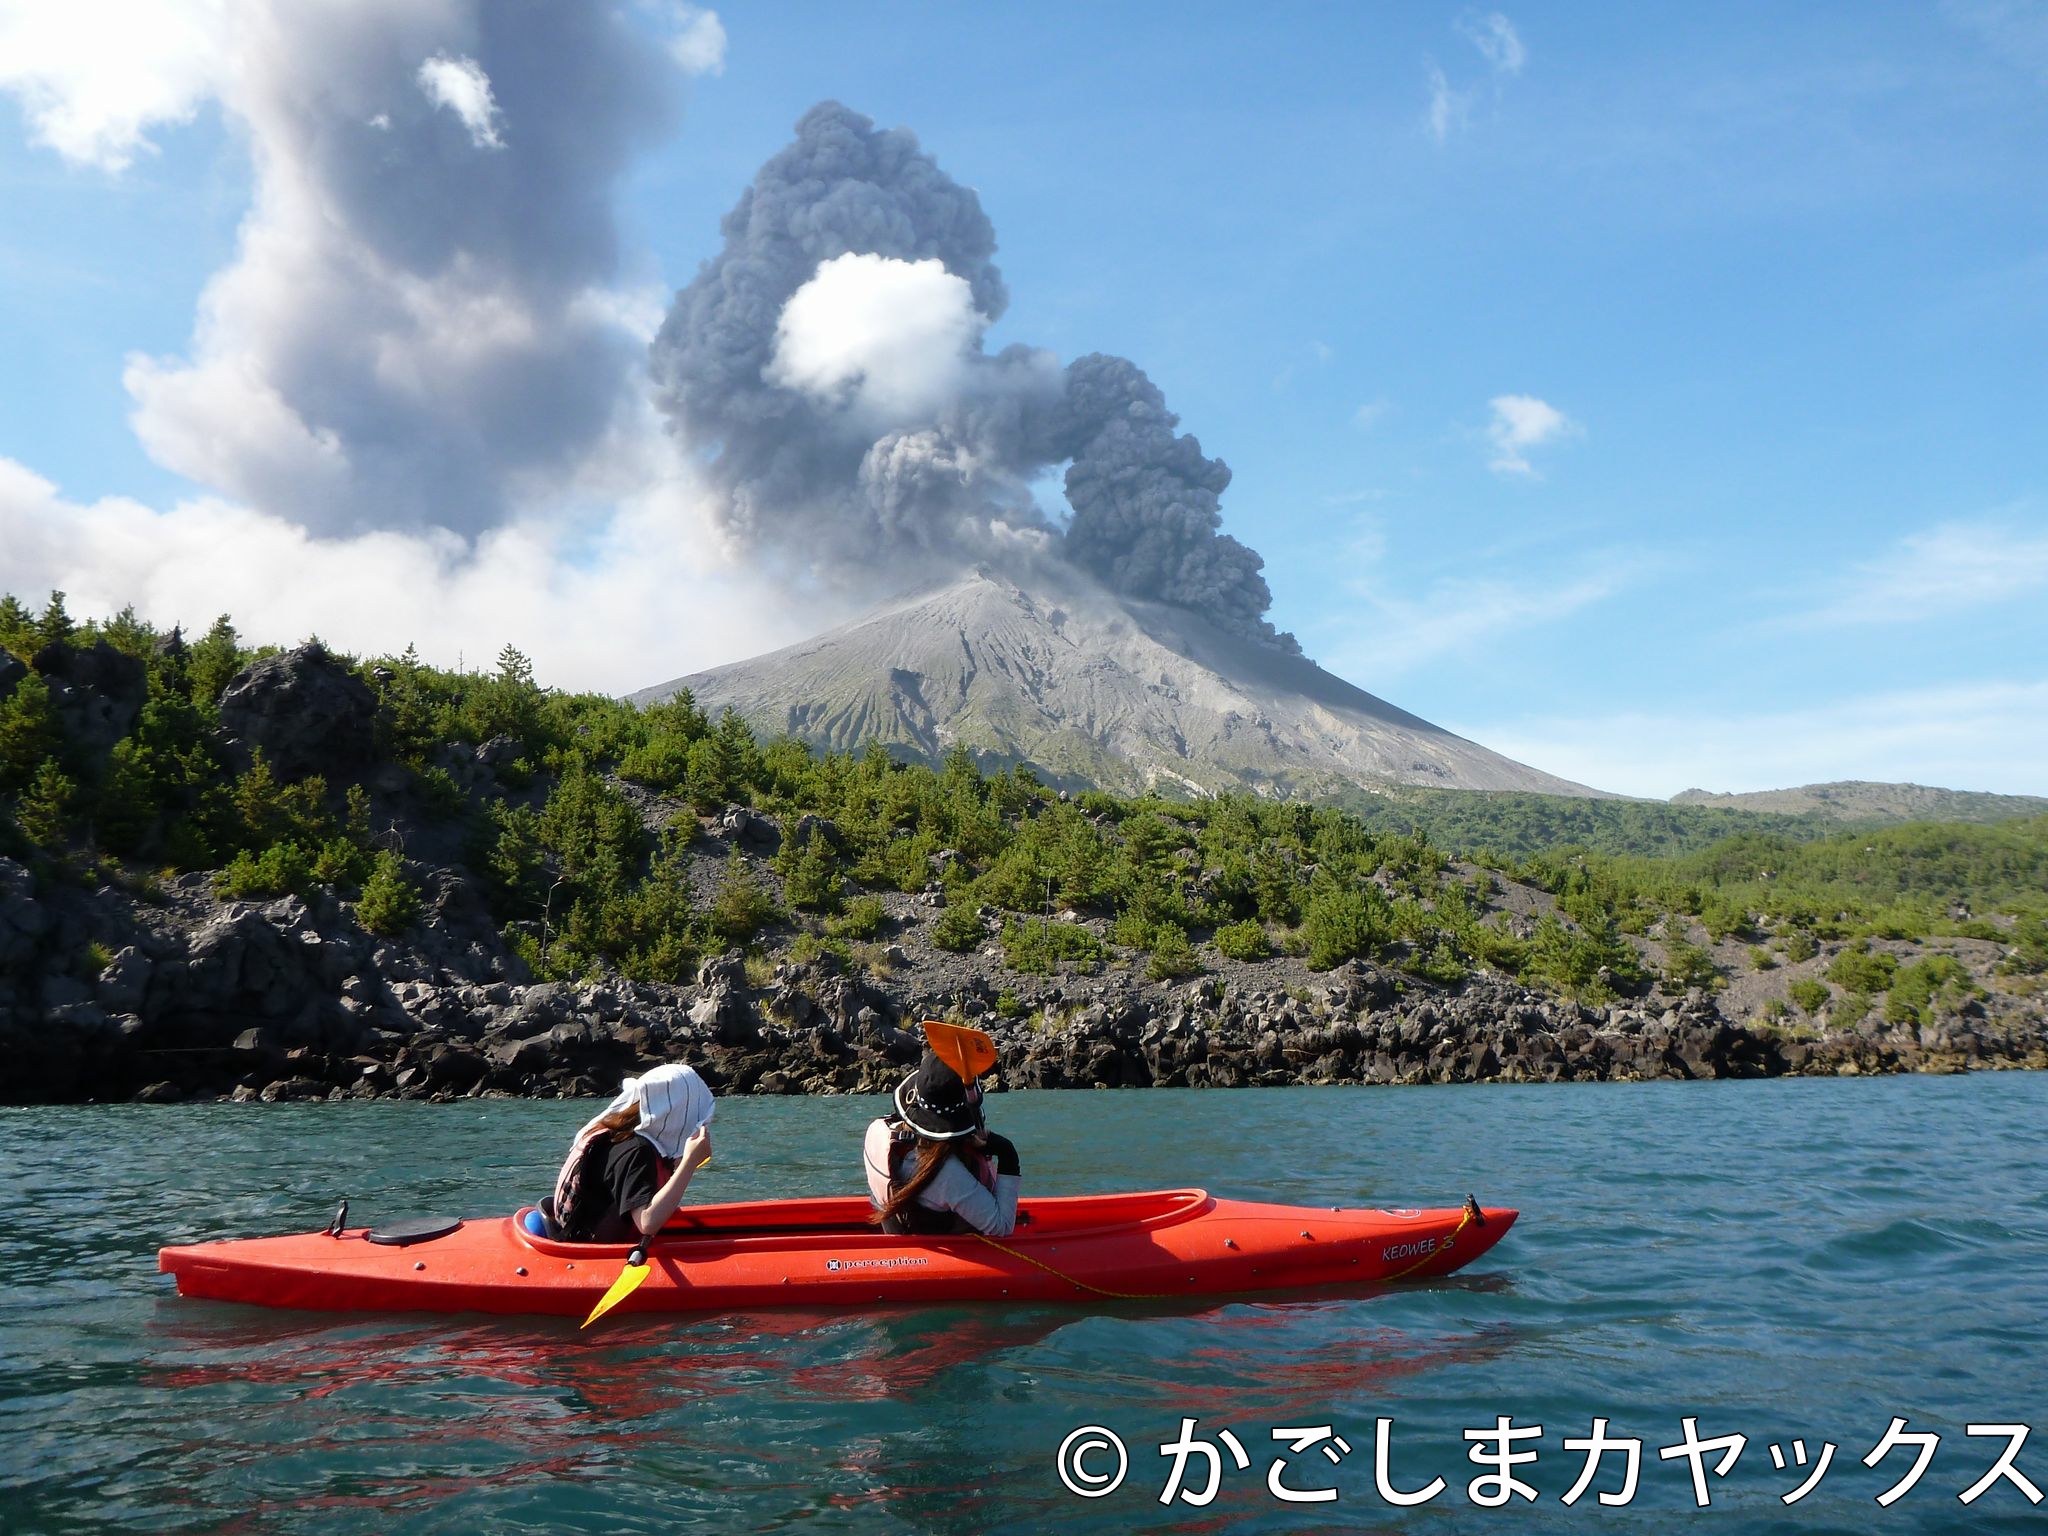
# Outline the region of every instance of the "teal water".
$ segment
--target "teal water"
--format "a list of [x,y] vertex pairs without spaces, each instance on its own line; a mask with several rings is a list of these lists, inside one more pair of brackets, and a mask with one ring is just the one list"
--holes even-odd
[[[1218,1193],[1323,1204],[1454,1204],[1467,1190],[1525,1213],[1512,1234],[1464,1275],[1367,1295],[1165,1307],[935,1309],[626,1320],[587,1336],[558,1321],[303,1316],[178,1299],[154,1269],[158,1244],[319,1226],[346,1192],[356,1220],[501,1210],[541,1189],[587,1104],[97,1107],[0,1112],[0,1526],[7,1531],[637,1531],[823,1529],[866,1531],[1668,1530],[1710,1519],[1716,1532],[2048,1530],[2048,1515],[2007,1482],[1960,1506],[2006,1442],[1965,1435],[1968,1422],[2030,1422],[2018,1469],[2048,1489],[2048,1074],[1932,1079],[1006,1095],[992,1101],[992,1121],[1023,1149],[1029,1193],[1202,1184]],[[858,1134],[879,1100],[734,1100],[720,1105],[716,1159],[692,1193],[722,1199],[859,1189]],[[1541,1498],[1494,1510],[1473,1504],[1464,1433],[1503,1416],[1544,1430],[1520,1476]],[[1586,1457],[1562,1446],[1599,1416],[1645,1444],[1636,1494],[1626,1507],[1560,1504]],[[1183,1417],[1205,1438],[1232,1429],[1249,1457],[1206,1507],[1159,1503]],[[1128,1446],[1128,1480],[1099,1500],[1068,1493],[1054,1470],[1062,1439],[1083,1424],[1111,1429]],[[1326,1425],[1352,1447],[1334,1466],[1314,1448],[1289,1458],[1282,1486],[1335,1488],[1335,1503],[1287,1504],[1266,1486],[1275,1427]],[[1685,1461],[1659,1459],[1689,1414],[1705,1436],[1750,1437],[1699,1513]],[[1921,1483],[1886,1509],[1873,1502],[1914,1460],[1909,1446],[1872,1471],[1860,1463],[1897,1414],[1941,1440]],[[1386,1417],[1396,1485],[1448,1484],[1427,1506],[1391,1508],[1374,1489],[1375,1423]],[[1815,1491],[1787,1508],[1825,1443],[1839,1447]],[[1619,1488],[1619,1452],[1594,1489]]]

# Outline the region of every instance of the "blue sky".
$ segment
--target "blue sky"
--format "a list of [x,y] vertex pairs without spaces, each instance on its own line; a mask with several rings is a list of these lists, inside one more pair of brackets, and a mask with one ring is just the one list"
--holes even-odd
[[[988,339],[1139,361],[1205,448],[1233,467],[1224,526],[1265,555],[1277,621],[1323,663],[1373,692],[1550,771],[1639,795],[1865,776],[2044,794],[2048,789],[2048,6],[1661,7],[787,6],[718,12],[723,54],[695,59],[674,130],[639,148],[616,185],[617,286],[651,303],[719,248],[718,220],[805,109],[828,96],[916,135],[950,175],[975,188],[995,227],[1012,304]],[[143,127],[128,164],[51,145],[50,101],[93,82],[65,39],[37,39],[53,62],[0,81],[0,457],[38,481],[46,526],[128,497],[156,516],[232,491],[192,472],[205,455],[138,432],[129,358],[190,359],[203,289],[233,262],[256,189],[262,118],[199,86]],[[521,634],[519,596],[461,595],[433,644],[519,642],[579,684],[628,689],[799,631],[800,619],[728,624],[708,591],[702,625],[658,619],[618,651]],[[0,587],[59,570],[46,527],[41,558],[0,547]],[[678,7],[634,7],[651,48],[671,37]],[[750,608],[746,578],[708,566],[694,576]],[[192,583],[137,600],[206,608]],[[377,582],[367,553],[331,566]],[[607,537],[585,490],[583,539]]]

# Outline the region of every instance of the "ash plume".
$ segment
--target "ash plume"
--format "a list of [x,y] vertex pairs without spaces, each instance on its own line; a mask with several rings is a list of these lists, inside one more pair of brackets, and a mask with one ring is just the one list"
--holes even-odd
[[236,260],[208,283],[189,359],[133,358],[126,377],[142,442],[166,466],[323,534],[444,527],[469,536],[505,524],[524,506],[557,501],[644,405],[639,332],[622,320],[613,285],[619,263],[614,188],[633,155],[665,138],[677,114],[679,69],[606,0],[228,0],[232,34],[214,90],[247,132],[255,167],[255,204],[242,227]]
[[[906,129],[883,130],[849,108],[827,101],[802,117],[793,143],[767,162],[723,223],[724,246],[678,294],[651,351],[657,402],[712,480],[727,533],[747,549],[793,558],[854,584],[902,574],[906,561],[997,557],[1016,549],[1054,550],[1122,594],[1192,607],[1231,630],[1297,651],[1264,617],[1272,600],[1257,553],[1219,531],[1228,467],[1204,455],[1144,372],[1126,359],[1095,353],[1062,367],[1050,353],[1021,345],[987,353],[982,336],[1008,305],[992,227],[974,192],[951,180]],[[1048,523],[1029,493],[1033,478],[1064,462],[1068,518]]]

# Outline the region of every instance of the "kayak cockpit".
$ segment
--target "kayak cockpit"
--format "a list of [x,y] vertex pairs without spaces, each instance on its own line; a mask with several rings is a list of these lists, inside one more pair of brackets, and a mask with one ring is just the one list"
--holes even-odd
[[[743,1240],[794,1240],[801,1243],[828,1236],[837,1242],[871,1239],[879,1243],[901,1243],[868,1222],[872,1204],[864,1197],[845,1196],[694,1206],[678,1211],[665,1226],[653,1247],[664,1252]],[[1164,1228],[1197,1217],[1215,1204],[1203,1190],[1173,1190],[1087,1196],[1032,1198],[1019,1203],[1019,1224],[1010,1241]],[[526,1207],[508,1219],[516,1240],[540,1253],[556,1256],[627,1254],[631,1245],[557,1241],[531,1233],[525,1226]]]

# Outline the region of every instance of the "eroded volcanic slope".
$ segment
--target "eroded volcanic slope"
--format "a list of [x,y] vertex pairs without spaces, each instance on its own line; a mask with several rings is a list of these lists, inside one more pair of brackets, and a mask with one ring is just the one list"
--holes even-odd
[[1226,633],[1187,609],[1123,599],[1062,562],[1048,562],[1023,584],[985,566],[798,645],[649,688],[633,696],[647,704],[686,688],[714,715],[729,706],[765,735],[788,733],[821,748],[857,750],[873,739],[934,760],[958,741],[987,759],[1027,762],[1053,781],[1131,793],[1153,788],[1206,792],[1243,787],[1276,794],[1327,794],[1350,786],[1412,785],[1589,796],[1601,793],[1503,757],[1354,687],[1306,659]]

